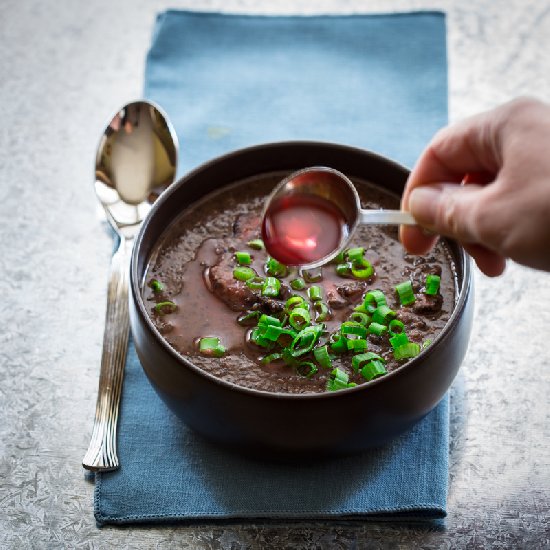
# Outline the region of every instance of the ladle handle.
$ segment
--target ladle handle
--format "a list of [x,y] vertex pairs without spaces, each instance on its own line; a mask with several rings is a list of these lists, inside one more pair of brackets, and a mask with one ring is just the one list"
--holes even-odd
[[129,334],[128,283],[132,241],[121,237],[120,244],[111,261],[108,288],[108,296],[97,402],[91,441],[83,460],[83,467],[92,471],[106,471],[118,469],[119,465],[117,450],[117,423]]
[[416,225],[417,223],[413,217],[409,212],[398,210],[360,210],[360,216],[359,223],[364,224],[396,225]]

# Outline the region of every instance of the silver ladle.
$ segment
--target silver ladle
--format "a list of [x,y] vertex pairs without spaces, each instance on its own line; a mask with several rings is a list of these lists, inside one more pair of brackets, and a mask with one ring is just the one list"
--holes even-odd
[[105,471],[117,469],[119,465],[116,436],[118,415],[129,333],[128,291],[129,267],[133,243],[142,222],[155,200],[175,179],[178,151],[177,136],[166,115],[159,106],[150,101],[140,100],[125,105],[117,111],[103,133],[98,146],[95,167],[95,191],[105,211],[106,216],[119,238],[118,247],[111,261],[108,288],[108,296],[97,402],[91,441],[83,460],[83,468],[94,471]]
[[[328,167],[317,166],[300,170],[289,175],[276,186],[266,201],[262,217],[262,236],[268,253],[276,259],[288,265],[298,265],[304,268],[316,268],[326,263],[338,255],[346,246],[359,224],[406,225],[413,225],[417,223],[409,212],[395,210],[376,210],[362,209],[356,188],[347,176],[336,170]],[[318,225],[317,234],[310,238],[311,242],[319,241],[324,246],[312,247],[307,256],[303,255],[301,260],[290,260],[289,248],[296,239],[292,239],[292,235],[280,235],[281,228],[276,228],[272,222],[274,212],[285,208],[287,204],[299,204],[301,201],[306,205],[301,214],[315,215],[307,205],[323,203],[331,210],[335,212],[340,224],[338,237],[328,242],[329,224],[326,215]],[[292,229],[283,229],[288,232]]]

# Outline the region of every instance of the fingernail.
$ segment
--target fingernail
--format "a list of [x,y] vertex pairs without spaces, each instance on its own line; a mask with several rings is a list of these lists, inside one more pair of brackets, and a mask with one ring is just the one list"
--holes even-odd
[[434,225],[439,201],[441,195],[441,191],[439,188],[430,186],[426,186],[416,188],[411,192],[408,205],[411,213],[418,222],[429,226]]

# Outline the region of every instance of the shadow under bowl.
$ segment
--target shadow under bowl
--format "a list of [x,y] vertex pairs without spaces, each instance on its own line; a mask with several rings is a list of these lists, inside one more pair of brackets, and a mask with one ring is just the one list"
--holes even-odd
[[458,293],[454,311],[442,332],[420,355],[388,375],[357,387],[336,392],[301,394],[268,393],[237,386],[206,373],[172,348],[153,325],[142,299],[141,288],[151,253],[164,232],[185,207],[221,187],[249,177],[277,171],[293,171],[304,167],[320,165],[332,167],[353,178],[365,180],[401,196],[408,174],[407,168],[371,152],[342,145],[317,142],[282,142],[260,145],[235,151],[201,165],[171,186],[156,202],[141,229],[134,246],[130,274],[130,323],[136,349],[143,368],[151,384],[169,408],[191,428],[211,440],[243,453],[280,458],[301,455],[327,456],[353,453],[380,445],[409,429],[438,404],[454,379],[466,352],[471,330],[473,313],[473,282],[470,258],[455,241],[447,241],[455,267]]

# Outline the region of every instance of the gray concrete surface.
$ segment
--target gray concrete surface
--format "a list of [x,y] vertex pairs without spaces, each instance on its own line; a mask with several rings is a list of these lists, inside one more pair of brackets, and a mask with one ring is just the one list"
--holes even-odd
[[549,401],[550,389],[550,275],[511,265],[504,276],[493,281],[476,272],[477,297],[475,330],[465,362],[452,390],[452,434],[449,515],[443,531],[359,523],[253,524],[114,528],[96,529],[92,511],[93,486],[85,480],[80,464],[88,444],[95,404],[104,315],[107,268],[112,244],[98,211],[92,187],[93,153],[105,120],[118,105],[141,94],[145,56],[155,13],[167,7],[262,13],[304,13],[398,11],[428,8],[448,11],[450,117],[455,120],[524,93],[550,99],[550,3],[546,0],[459,1],[387,0],[306,0],[271,2],[267,0],[198,0],[194,1],[92,0],[87,2],[20,0],[2,0],[0,7],[0,262],[1,327],[0,334],[0,548],[309,548],[550,548],[550,474]]

